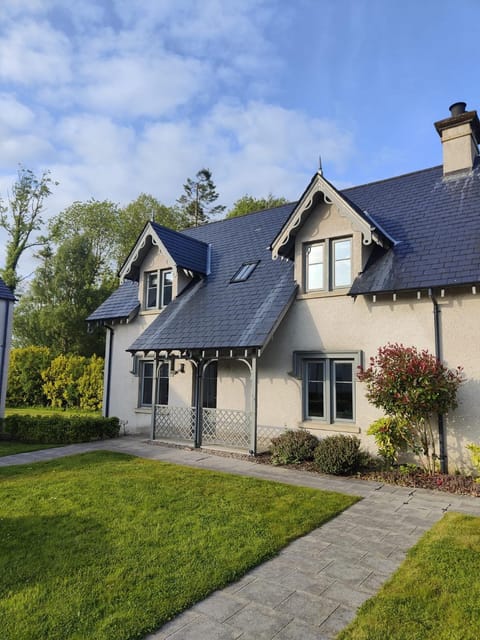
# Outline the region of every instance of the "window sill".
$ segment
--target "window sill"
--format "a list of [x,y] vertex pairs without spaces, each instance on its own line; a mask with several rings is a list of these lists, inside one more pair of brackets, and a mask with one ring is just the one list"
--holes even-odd
[[152,410],[151,411],[151,407],[138,407],[134,409],[134,413],[145,414],[151,414]]
[[301,427],[306,429],[310,431],[326,431],[342,433],[356,434],[360,433],[360,429],[357,425],[353,424],[345,423],[327,423],[309,420],[301,422]]
[[307,299],[323,298],[336,297],[345,297],[350,290],[350,286],[346,287],[333,290],[327,291],[315,291],[299,293],[296,298],[300,300]]

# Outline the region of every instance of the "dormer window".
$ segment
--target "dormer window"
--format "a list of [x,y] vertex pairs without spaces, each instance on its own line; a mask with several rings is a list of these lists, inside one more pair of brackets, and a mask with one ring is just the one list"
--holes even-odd
[[244,263],[232,278],[230,282],[233,283],[246,281],[251,275],[257,266],[259,261],[254,262]]
[[172,299],[173,279],[173,269],[166,269],[147,272],[145,274],[145,298],[144,305],[146,309],[155,309],[162,308],[168,304]]
[[347,287],[352,283],[352,238],[340,238],[338,239],[330,239],[305,245],[304,253],[305,275],[304,287],[306,292],[319,291],[327,291]]

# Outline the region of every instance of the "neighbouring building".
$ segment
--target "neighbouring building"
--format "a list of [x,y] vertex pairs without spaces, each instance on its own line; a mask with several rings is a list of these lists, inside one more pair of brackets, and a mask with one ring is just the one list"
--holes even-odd
[[463,365],[466,379],[459,393],[460,405],[439,424],[444,459],[451,469],[469,464],[465,444],[480,441],[480,351],[478,347],[480,319],[480,125],[476,111],[466,111],[465,103],[454,104],[449,117],[434,123],[443,147],[443,165],[339,191],[319,172],[314,175],[298,202],[176,233],[153,222],[147,224],[120,272],[121,286],[88,318],[90,323],[103,323],[107,329],[104,412],[127,421],[130,431],[149,431],[157,439],[206,446],[236,447],[254,453],[267,447],[271,438],[286,428],[305,427],[320,437],[335,433],[356,434],[373,451],[374,439],[365,435],[369,425],[382,414],[368,403],[355,371],[389,341],[428,349],[451,367]]
[[15,298],[11,291],[0,277],[0,420],[4,418],[7,387],[8,368],[11,338],[12,326],[13,306]]

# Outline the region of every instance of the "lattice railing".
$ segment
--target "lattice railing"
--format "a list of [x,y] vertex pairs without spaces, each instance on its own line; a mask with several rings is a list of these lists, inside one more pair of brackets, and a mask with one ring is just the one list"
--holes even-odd
[[203,421],[202,444],[214,444],[234,447],[235,448],[250,449],[251,423],[251,414],[239,410],[221,409],[203,409]]
[[283,427],[274,427],[264,426],[258,425],[257,430],[257,452],[261,452],[265,451],[270,448],[271,443],[271,439],[280,435],[285,432],[286,429]]
[[196,412],[194,407],[183,407],[160,405],[156,405],[155,410],[155,428],[154,437],[157,439],[163,438],[172,440],[194,442],[195,426],[195,420]]

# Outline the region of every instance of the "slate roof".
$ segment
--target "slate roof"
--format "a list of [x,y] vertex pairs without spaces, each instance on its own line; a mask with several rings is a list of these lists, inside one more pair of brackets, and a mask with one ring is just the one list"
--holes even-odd
[[[269,246],[286,223],[296,204],[291,204],[237,218],[216,222],[179,233],[171,231],[174,246],[178,235],[196,241],[195,247],[211,245],[211,275],[197,279],[176,300],[172,301],[133,344],[129,350],[258,347],[263,345],[293,299],[296,288],[293,278],[293,265],[290,261],[272,260]],[[394,292],[480,283],[480,163],[470,174],[444,179],[441,166],[385,180],[342,190],[342,194],[394,242],[388,250],[375,246],[363,273],[356,278],[350,290],[351,295]],[[106,302],[90,316],[89,320],[125,318],[139,309],[137,284],[126,282]],[[259,260],[259,264],[248,280],[240,283],[230,283],[231,278],[244,263]],[[188,242],[180,242],[177,249],[188,246]]]
[[0,299],[8,300],[13,301],[15,300],[15,297],[10,289],[4,282],[0,277]]
[[185,233],[177,232],[154,222],[150,222],[152,226],[177,266],[202,274],[207,274],[209,269],[209,249],[208,242],[192,237]]
[[386,251],[376,248],[363,274],[356,278],[350,291],[352,295],[461,285],[480,282],[480,166],[476,165],[473,172],[462,176],[443,178],[443,171],[441,166],[428,169],[386,180],[343,190],[344,194],[360,208],[367,211],[396,242],[394,246]]
[[[207,349],[260,347],[264,345],[276,324],[293,300],[296,288],[293,278],[293,263],[285,261],[273,261],[268,246],[293,209],[292,204],[240,217],[209,224],[185,231],[185,235],[212,245],[212,270],[210,275],[197,281],[167,306],[138,339],[129,348],[133,351],[155,349]],[[244,262],[260,261],[247,281],[235,283],[229,282]]]
[[87,319],[88,322],[104,321],[125,319],[133,317],[138,311],[140,307],[138,292],[138,283],[129,280],[125,280],[116,291],[91,314]]

